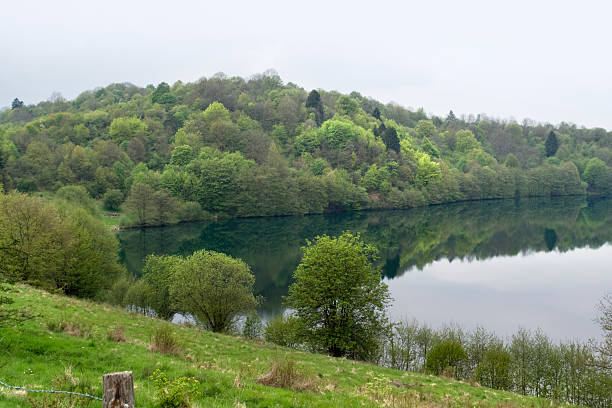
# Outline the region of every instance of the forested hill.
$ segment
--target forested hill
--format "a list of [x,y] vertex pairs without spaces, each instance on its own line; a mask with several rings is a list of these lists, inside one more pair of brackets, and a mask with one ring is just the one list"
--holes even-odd
[[268,72],[248,79],[218,75],[192,83],[161,84],[142,88],[124,83],[84,92],[71,102],[61,98],[28,106],[15,98],[10,109],[0,113],[0,179],[6,191],[47,192],[87,192],[110,210],[125,209],[132,225],[157,225],[222,216],[236,217],[316,213],[351,209],[402,208],[462,200],[509,197],[585,194],[612,195],[612,133],[600,128],[588,129],[565,123],[558,125],[494,120],[483,116],[458,118],[451,111],[446,118],[426,115],[422,110],[412,111],[394,104],[385,105],[355,92],[348,95],[320,90],[307,91],[292,83],[284,84],[277,74]]

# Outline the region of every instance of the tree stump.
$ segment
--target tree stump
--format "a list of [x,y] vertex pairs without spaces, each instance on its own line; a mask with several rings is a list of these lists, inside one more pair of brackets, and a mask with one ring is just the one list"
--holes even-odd
[[102,408],[134,408],[135,404],[135,400],[133,382],[133,376],[131,371],[126,371],[124,372],[120,372],[105,374],[103,377],[103,397]]

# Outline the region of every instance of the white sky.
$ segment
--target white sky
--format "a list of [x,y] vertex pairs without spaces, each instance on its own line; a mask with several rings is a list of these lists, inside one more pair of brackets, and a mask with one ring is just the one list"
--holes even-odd
[[318,88],[348,92],[355,90],[384,102],[394,101],[409,107],[423,107],[427,112],[445,115],[452,108],[456,114],[483,113],[495,117],[557,122],[565,121],[587,126],[612,128],[610,101],[612,96],[611,3],[604,1],[473,0],[455,1],[318,1],[174,1],[3,0],[0,5],[0,106],[8,106],[15,96],[30,104],[47,99],[55,90],[71,100],[84,90],[117,82],[131,82],[140,86],[158,82],[190,81],[222,71],[229,75],[248,76],[274,67],[286,82],[293,82],[307,89]]

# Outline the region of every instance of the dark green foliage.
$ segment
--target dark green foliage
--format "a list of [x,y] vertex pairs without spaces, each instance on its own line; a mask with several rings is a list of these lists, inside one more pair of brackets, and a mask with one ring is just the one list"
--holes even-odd
[[12,101],[11,105],[11,109],[13,110],[24,106],[24,105],[23,101],[22,101],[17,98],[16,98]]
[[377,119],[380,120],[381,118],[381,113],[378,107],[375,107],[372,113],[372,116]]
[[168,84],[162,81],[158,86],[152,93],[152,103],[158,103],[167,107],[171,107],[172,105],[176,104],[177,100],[176,96],[172,94],[170,88]]
[[321,100],[320,95],[318,91],[313,89],[309,94],[306,101],[306,107],[309,108],[314,108],[318,107],[321,102]]
[[554,131],[550,131],[546,139],[545,144],[545,149],[546,157],[550,157],[555,155],[559,147],[559,143],[556,135]]
[[104,209],[111,211],[118,211],[123,201],[124,197],[123,193],[117,189],[111,189],[106,192],[103,197],[103,203]]
[[348,355],[353,358],[372,359],[378,350],[378,339],[388,328],[385,313],[386,307],[390,299],[387,286],[381,280],[380,273],[371,264],[376,252],[374,248],[362,242],[359,236],[344,233],[338,237],[320,236],[303,248],[304,256],[294,275],[295,283],[290,286],[286,304],[294,310],[295,315],[303,326],[306,338],[313,348],[325,351],[336,357]]
[[460,365],[467,357],[467,355],[460,342],[456,340],[447,340],[435,345],[427,354],[425,364],[425,369],[435,375],[439,375],[447,372],[447,369],[452,369],[450,374],[456,376],[459,371]]
[[384,143],[388,150],[392,150],[396,152],[400,152],[400,144],[397,132],[393,127],[387,127],[382,133],[381,137]]

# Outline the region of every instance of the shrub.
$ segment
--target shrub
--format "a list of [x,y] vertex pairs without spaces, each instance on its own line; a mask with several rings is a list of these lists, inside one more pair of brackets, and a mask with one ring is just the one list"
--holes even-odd
[[264,339],[268,342],[276,344],[280,346],[295,348],[299,347],[303,342],[301,334],[303,332],[301,322],[293,315],[288,316],[281,315],[268,321],[265,328]]
[[120,190],[116,189],[112,189],[107,191],[104,195],[103,200],[104,209],[111,211],[118,211],[122,203],[124,198],[123,194]]
[[458,366],[467,356],[465,351],[461,343],[455,340],[448,340],[440,342],[436,345],[427,353],[425,365],[425,370],[435,375],[439,375],[443,373],[449,374],[448,366],[452,368],[452,373],[456,375]]
[[167,378],[166,374],[156,369],[150,377],[154,384],[155,388],[155,395],[160,407],[165,408],[187,408],[191,407],[191,402],[199,393],[198,388],[199,384],[199,380],[193,377],[179,377],[172,381]]
[[262,337],[263,331],[263,326],[260,318],[256,311],[251,311],[246,317],[242,332],[243,337],[250,339],[257,339]]
[[113,328],[108,330],[107,334],[107,338],[109,341],[120,342],[127,342],[124,331],[124,327],[122,326],[116,326]]
[[259,377],[256,381],[261,384],[275,387],[289,389],[293,391],[303,391],[308,390],[312,391],[316,390],[316,384],[315,380],[299,372],[295,361],[285,358],[279,360],[273,361],[269,372]]
[[152,341],[150,346],[150,350],[164,354],[179,355],[180,353],[180,347],[172,329],[168,326],[162,326],[154,330],[152,337]]

